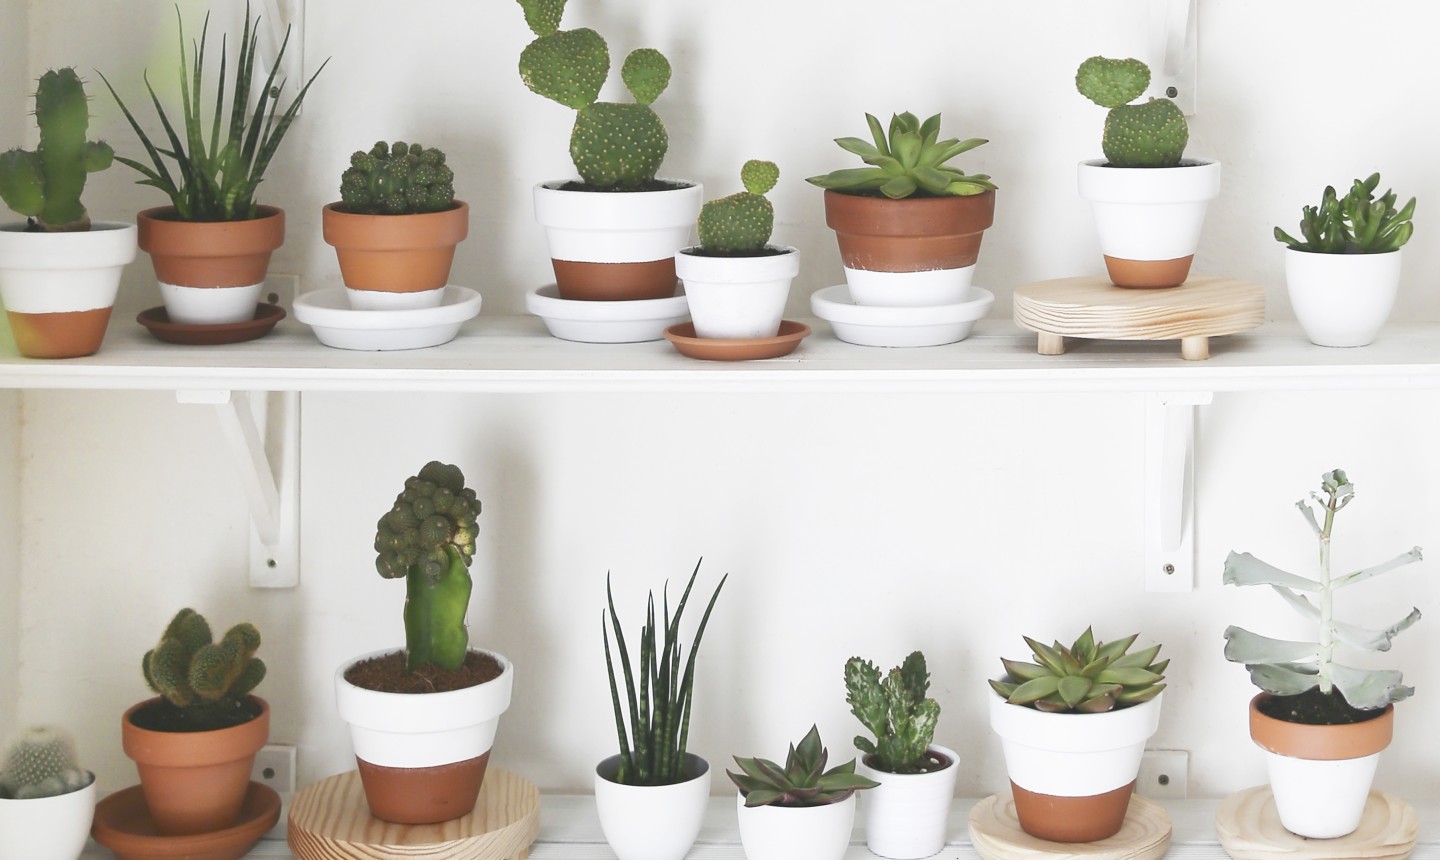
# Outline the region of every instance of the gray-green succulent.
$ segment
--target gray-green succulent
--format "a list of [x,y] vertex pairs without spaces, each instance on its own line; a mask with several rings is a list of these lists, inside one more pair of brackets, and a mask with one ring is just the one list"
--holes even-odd
[[1141,103],[1130,104],[1143,95],[1152,80],[1149,66],[1137,59],[1113,59],[1097,56],[1086,59],[1079,67],[1075,77],[1077,90],[1096,104],[1109,109],[1105,122],[1102,140],[1102,151],[1111,166],[1129,168],[1173,167],[1180,164],[1188,139],[1188,126],[1184,114],[1174,102],[1167,98],[1151,98]]
[[727,769],[726,773],[745,798],[745,806],[815,807],[844,801],[857,791],[876,787],[879,783],[855,772],[855,759],[827,770],[828,750],[824,748],[817,727],[813,725],[800,742],[790,744],[784,766],[768,759],[733,757],[742,773],[736,773]]
[[1009,703],[1029,706],[1041,711],[1064,713],[1098,713],[1131,706],[1154,699],[1167,686],[1162,682],[1169,660],[1156,661],[1161,646],[1157,644],[1133,653],[1127,653],[1139,634],[1106,643],[1096,642],[1091,628],[1087,628],[1070,647],[1065,647],[1057,640],[1050,647],[1024,636],[1036,662],[1001,659],[1007,675],[1001,680],[990,680],[990,686]]
[[893,114],[887,133],[875,115],[865,114],[873,143],[854,137],[836,138],[835,142],[843,149],[860,157],[869,167],[837,170],[825,175],[810,177],[805,180],[824,189],[853,194],[879,194],[892,199],[902,199],[912,196],[929,197],[973,195],[996,189],[987,174],[968,174],[946,163],[963,153],[988,142],[982,138],[939,140],[941,114],[935,114],[921,123],[913,113]]
[[774,187],[779,177],[779,168],[772,162],[751,159],[742,166],[741,177],[745,190],[704,204],[697,220],[697,229],[702,253],[716,256],[753,256],[763,251],[770,239],[774,224],[774,207],[764,195]]
[[72,739],[63,730],[50,726],[33,726],[22,730],[8,743],[0,757],[0,799],[22,800],[52,797],[70,793],[86,787],[94,781],[94,775],[78,766]]
[[875,737],[874,742],[862,736],[854,737],[855,748],[872,757],[870,764],[880,771],[905,774],[922,772],[940,713],[938,701],[927,697],[929,675],[923,654],[918,650],[911,653],[899,667],[892,668],[883,678],[876,664],[854,656],[845,663],[844,676],[848,702],[852,712]]
[[1381,180],[1378,172],[1363,180],[1357,178],[1344,198],[1339,198],[1333,185],[1325,187],[1320,205],[1303,207],[1300,228],[1304,240],[1297,240],[1277,226],[1274,231],[1274,237],[1294,250],[1330,254],[1369,254],[1395,251],[1407,243],[1413,234],[1412,218],[1417,201],[1413,196],[1399,211],[1394,207],[1398,196],[1389,188],[1378,200],[1373,195]]

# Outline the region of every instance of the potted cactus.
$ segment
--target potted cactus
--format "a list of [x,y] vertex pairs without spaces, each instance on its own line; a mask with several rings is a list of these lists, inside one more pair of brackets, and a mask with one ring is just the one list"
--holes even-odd
[[898,860],[927,857],[943,849],[958,770],[958,755],[954,750],[932,743],[940,712],[938,701],[927,697],[930,679],[923,652],[915,651],[883,677],[877,665],[854,656],[844,666],[845,687],[851,711],[874,736],[874,740],[857,735],[853,743],[863,754],[859,772],[879,785],[866,795],[864,805],[867,845],[873,854]]
[[[229,118],[223,116],[227,90],[223,38],[221,72],[214,112],[207,129],[201,94],[209,16],[205,18],[199,42],[189,49],[177,8],[181,56],[179,80],[183,124],[178,132],[147,80],[146,88],[169,140],[156,147],[103,73],[103,80],[148,155],[149,163],[123,157],[115,159],[142,174],[139,184],[157,187],[169,197],[171,205],[145,210],[138,214],[139,246],[150,254],[169,321],[190,326],[239,323],[254,318],[272,252],[284,242],[284,211],[255,201],[255,192],[324,62],[282,112],[273,94],[278,90],[276,77],[289,40],[289,28],[262,85],[253,87],[259,19],[251,20],[247,2],[245,22],[229,91]],[[175,173],[166,164],[173,160]]]
[[737,814],[742,845],[748,860],[840,860],[847,852],[853,827],[857,791],[874,788],[877,782],[857,772],[854,759],[827,770],[828,750],[824,748],[817,727],[813,725],[798,745],[791,743],[783,766],[769,759],[733,757],[741,772],[726,772],[738,789]]
[[354,151],[340,181],[341,200],[323,207],[323,233],[325,241],[335,247],[351,306],[360,309],[393,309],[434,307],[440,304],[458,243],[468,235],[468,203],[454,199],[453,173],[442,151],[415,143],[378,141],[369,151]]
[[1099,240],[1111,282],[1121,287],[1160,288],[1179,286],[1187,279],[1199,240],[1208,202],[1220,193],[1220,162],[1183,158],[1189,131],[1183,112],[1168,98],[1153,98],[1132,105],[1147,89],[1152,75],[1147,65],[1136,59],[1113,59],[1097,56],[1083,61],[1074,78],[1078,92],[1108,110],[1102,140],[1103,159],[1085,160],[1078,165],[1079,194],[1092,203]]
[[1417,546],[1381,564],[1337,576],[1331,572],[1331,541],[1336,514],[1354,499],[1354,488],[1343,469],[1322,474],[1320,490],[1296,504],[1317,539],[1319,576],[1312,578],[1280,570],[1247,553],[1230,552],[1224,567],[1223,582],[1239,586],[1268,585],[1314,628],[1313,641],[1275,640],[1232,625],[1226,631],[1225,659],[1245,665],[1260,692],[1249,706],[1251,737],[1265,752],[1271,787],[1281,822],[1291,833],[1310,838],[1336,838],[1354,831],[1360,823],[1380,753],[1389,743],[1393,732],[1394,703],[1409,697],[1414,689],[1404,685],[1399,670],[1354,668],[1335,661],[1335,649],[1342,646],[1363,652],[1389,651],[1393,638],[1421,618],[1417,608],[1384,630],[1370,630],[1338,620],[1333,609],[1338,591],[1422,559]]
[[1348,193],[1341,199],[1332,185],[1325,188],[1319,206],[1303,206],[1300,229],[1303,240],[1297,240],[1277,226],[1273,236],[1286,245],[1286,283],[1291,304],[1306,336],[1317,345],[1335,347],[1363,346],[1373,342],[1389,316],[1399,289],[1401,270],[1401,248],[1413,235],[1412,217],[1417,203],[1413,197],[1397,212],[1395,192],[1389,189],[1377,200],[1374,193],[1381,179],[1378,172],[1363,180],[1355,179]]
[[335,674],[338,712],[348,724],[370,813],[379,819],[404,824],[436,823],[466,815],[474,808],[486,771],[499,718],[509,706],[515,671],[510,661],[497,652],[471,649],[465,619],[473,584],[468,569],[474,556],[480,503],[458,467],[432,460],[406,481],[403,490],[379,522],[374,542],[381,577],[406,581],[404,611],[405,649],[370,652],[342,665]]
[[136,256],[136,226],[117,222],[92,222],[81,198],[88,174],[109,168],[114,155],[107,143],[87,141],[88,105],[83,85],[73,68],[46,71],[37,84],[34,115],[40,130],[40,144],[34,152],[16,149],[0,154],[0,198],[27,222],[0,226],[0,293],[20,354],[37,358],[64,358],[94,354],[101,346],[124,268]]
[[74,860],[81,855],[90,831],[96,800],[95,774],[78,766],[71,737],[62,730],[49,726],[34,726],[23,729],[0,752],[0,857],[30,860]]
[[147,684],[158,696],[130,707],[121,719],[124,753],[135,762],[148,811],[161,835],[187,835],[211,833],[231,827],[239,818],[249,784],[254,757],[267,740],[271,713],[267,702],[251,693],[265,676],[266,666],[254,655],[261,643],[259,631],[250,623],[237,623],[216,643],[206,618],[191,608],[181,609],[166,627],[157,645],[145,654],[141,667]]
[[843,149],[858,156],[870,167],[842,169],[806,180],[824,189],[826,221],[836,234],[851,299],[861,305],[928,307],[955,304],[966,301],[984,232],[994,221],[995,185],[986,174],[966,174],[948,161],[987,142],[980,138],[939,140],[940,113],[920,122],[913,113],[893,114],[887,131],[874,115],[865,114],[874,144],[852,136],[834,140]]
[[521,79],[531,91],[577,111],[570,141],[570,154],[581,181],[542,182],[534,187],[535,218],[545,228],[559,293],[562,299],[599,300],[658,299],[676,294],[675,253],[685,246],[703,198],[701,185],[655,178],[668,149],[668,132],[650,106],[668,85],[672,68],[666,58],[654,48],[632,50],[621,67],[621,77],[635,102],[615,103],[597,100],[611,68],[607,42],[593,29],[559,30],[565,0],[518,0],[535,38],[522,52],[519,65]]
[[[709,763],[703,758],[687,751],[697,653],[710,615],[727,578],[723,576],[710,598],[686,652],[682,650],[680,623],[701,566],[698,562],[671,616],[666,585],[663,616],[658,627],[653,591],[647,601],[646,620],[640,631],[638,666],[633,666],[607,576],[607,612],[602,618],[602,635],[619,751],[598,763],[593,788],[603,835],[619,860],[682,860],[699,834],[709,790]],[[617,678],[617,662],[623,679],[624,699]],[[612,654],[610,635],[613,631],[616,647]]]
[[778,334],[791,283],[799,270],[799,254],[794,247],[768,245],[774,225],[774,207],[764,195],[776,185],[780,170],[772,161],[749,160],[742,166],[741,177],[745,190],[704,204],[696,223],[700,244],[680,250],[675,259],[676,271],[685,285],[686,296],[697,336],[704,338],[770,338]]
[[1019,824],[1030,835],[1055,842],[1089,842],[1113,836],[1123,825],[1146,741],[1157,730],[1168,660],[1157,661],[1160,644],[1129,653],[1137,635],[1105,643],[1097,642],[1089,627],[1067,648],[1057,641],[1049,646],[1025,636],[1035,662],[1001,659],[1006,675],[989,683],[995,695],[989,696],[991,726],[1001,739]]

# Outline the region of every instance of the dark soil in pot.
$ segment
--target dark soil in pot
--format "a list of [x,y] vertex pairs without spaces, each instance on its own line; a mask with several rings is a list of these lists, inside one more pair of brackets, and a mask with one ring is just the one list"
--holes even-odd
[[891,771],[883,767],[878,763],[873,755],[864,756],[865,765],[875,770],[887,773],[908,774],[925,774],[940,771],[951,766],[953,762],[949,757],[932,750],[928,750],[916,766],[909,770],[903,771]]
[[577,180],[573,180],[550,184],[545,186],[556,190],[586,192],[593,193],[621,193],[666,191],[682,189],[692,187],[693,183],[687,182],[654,179],[634,186],[596,186]]
[[792,253],[792,249],[782,248],[768,245],[757,251],[742,251],[724,252],[708,250],[698,246],[684,249],[682,253],[699,257],[722,258],[757,258],[777,256]]
[[469,651],[460,669],[452,671],[426,664],[413,673],[406,670],[405,652],[397,651],[356,663],[345,671],[345,680],[360,688],[381,692],[411,694],[445,692],[468,688],[493,680],[502,674],[504,668],[490,655],[474,651]]
[[258,717],[262,711],[261,705],[250,696],[240,701],[207,706],[203,708],[179,708],[161,697],[135,711],[130,720],[136,727],[150,731],[187,733],[217,730],[244,724]]
[[1328,694],[1322,693],[1318,687],[1297,695],[1269,697],[1258,704],[1257,709],[1266,716],[1283,721],[1311,725],[1343,725],[1363,722],[1377,718],[1384,713],[1384,709],[1358,709],[1349,705],[1337,689]]

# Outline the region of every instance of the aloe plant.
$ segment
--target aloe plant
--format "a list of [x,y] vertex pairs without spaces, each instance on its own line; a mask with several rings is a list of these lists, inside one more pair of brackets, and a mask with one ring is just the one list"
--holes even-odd
[[813,725],[800,743],[790,745],[784,767],[769,759],[733,757],[742,772],[738,774],[727,769],[727,775],[745,797],[745,806],[813,807],[843,802],[857,791],[877,787],[879,783],[855,772],[855,759],[827,770],[828,751],[822,744],[817,726]]

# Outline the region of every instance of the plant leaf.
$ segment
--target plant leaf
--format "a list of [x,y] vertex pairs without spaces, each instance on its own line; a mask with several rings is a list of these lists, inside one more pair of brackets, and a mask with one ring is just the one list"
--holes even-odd
[[1295,695],[1319,686],[1319,680],[1315,667],[1296,664],[1256,664],[1247,666],[1252,683],[1264,691],[1277,695]]
[[1236,626],[1229,626],[1225,632],[1226,646],[1223,654],[1228,661],[1247,664],[1292,662],[1318,658],[1319,643],[1276,639],[1259,635]]
[[1379,565],[1363,569],[1347,574],[1332,581],[1332,588],[1336,589],[1351,585],[1382,574],[1394,569],[1422,560],[1421,548],[1417,546],[1410,550],[1395,557]]
[[1331,664],[1331,677],[1336,687],[1352,707],[1363,709],[1383,708],[1387,704],[1403,700],[1413,694],[1413,688],[1402,684],[1402,672],[1395,670],[1367,670]]
[[1288,587],[1300,591],[1315,592],[1320,590],[1320,585],[1313,580],[1284,571],[1258,559],[1249,553],[1237,553],[1233,551],[1227,556],[1223,573],[1223,583],[1243,586],[1267,584]]

